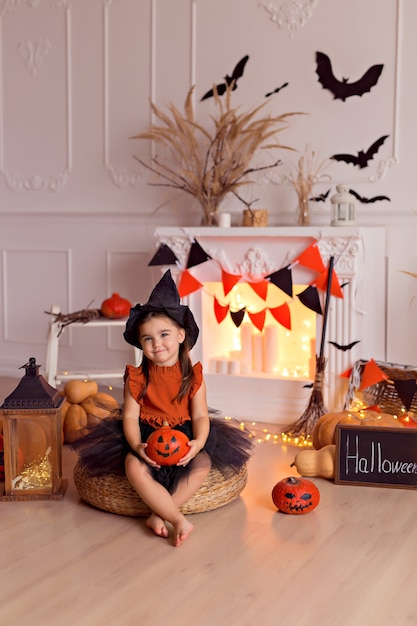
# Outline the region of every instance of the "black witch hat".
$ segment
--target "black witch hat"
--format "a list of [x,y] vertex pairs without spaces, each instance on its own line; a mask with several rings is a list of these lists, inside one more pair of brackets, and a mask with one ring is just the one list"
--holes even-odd
[[141,349],[138,332],[138,324],[145,318],[148,313],[153,312],[165,314],[179,324],[186,331],[186,340],[188,348],[191,349],[195,344],[199,334],[199,330],[192,313],[188,306],[180,304],[180,297],[175,283],[172,278],[170,270],[167,270],[155,287],[152,292],[147,303],[143,304],[137,304],[131,309],[124,334],[124,339],[130,344]]

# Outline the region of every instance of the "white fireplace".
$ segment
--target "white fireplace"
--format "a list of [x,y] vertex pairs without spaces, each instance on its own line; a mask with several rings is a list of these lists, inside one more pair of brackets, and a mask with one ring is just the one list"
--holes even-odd
[[[177,257],[179,266],[169,266],[177,282],[186,266],[191,245],[195,240],[212,259],[187,269],[203,286],[182,300],[191,307],[200,329],[200,337],[192,353],[192,361],[202,361],[205,374],[209,405],[232,417],[269,423],[290,424],[302,414],[310,397],[315,368],[315,355],[319,352],[323,317],[302,304],[296,297],[317,278],[317,272],[293,261],[312,244],[316,242],[325,266],[333,255],[335,271],[343,293],[343,299],[331,295],[324,347],[326,361],[324,399],[328,410],[342,409],[348,379],[341,376],[360,358],[385,359],[385,229],[378,227],[339,227],[191,228],[158,228],[155,233],[156,245],[167,244]],[[268,299],[264,301],[247,285],[287,266],[291,267],[294,294],[292,298],[274,285],[268,288]],[[220,323],[216,317],[213,304],[215,299],[219,302],[227,301],[236,312],[242,307],[246,312],[239,326],[228,314]],[[261,333],[249,317],[248,290],[258,300],[253,306],[255,311],[266,307],[265,323]],[[270,316],[270,310],[286,302],[291,310],[291,330]],[[221,271],[241,276],[236,288],[225,298]],[[325,292],[317,291],[324,311]],[[330,340],[346,349],[335,347]],[[357,342],[350,350],[345,347]]]

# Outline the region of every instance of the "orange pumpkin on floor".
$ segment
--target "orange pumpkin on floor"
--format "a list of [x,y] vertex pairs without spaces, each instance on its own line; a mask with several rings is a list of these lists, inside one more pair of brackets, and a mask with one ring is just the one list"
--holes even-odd
[[164,422],[163,426],[152,433],[147,440],[146,453],[149,457],[159,465],[164,466],[176,465],[180,459],[184,457],[190,449],[187,443],[189,439],[186,434],[179,430],[170,428],[167,422]]
[[375,411],[367,410],[357,412],[351,411],[344,411],[332,413],[328,413],[320,417],[313,428],[312,437],[313,447],[318,450],[325,446],[336,443],[335,436],[336,425],[369,426],[379,428],[396,428],[404,426],[392,415]]
[[272,491],[272,499],[278,510],[284,513],[295,515],[302,515],[314,510],[320,502],[320,494],[318,489],[315,484],[311,481],[303,478],[299,478],[291,476],[283,479],[276,484]]

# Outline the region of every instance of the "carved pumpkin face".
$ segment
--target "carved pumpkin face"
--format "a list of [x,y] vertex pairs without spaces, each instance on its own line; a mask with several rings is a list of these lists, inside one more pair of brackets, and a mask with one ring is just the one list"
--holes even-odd
[[313,482],[303,478],[291,477],[283,479],[275,485],[272,491],[272,500],[279,511],[290,514],[299,515],[307,513],[315,509],[319,503],[320,499],[320,494],[318,489]]
[[176,429],[171,429],[166,422],[162,427],[154,431],[149,437],[147,441],[146,454],[159,465],[164,466],[176,465],[180,459],[186,455],[189,450],[187,443],[189,439],[186,434]]

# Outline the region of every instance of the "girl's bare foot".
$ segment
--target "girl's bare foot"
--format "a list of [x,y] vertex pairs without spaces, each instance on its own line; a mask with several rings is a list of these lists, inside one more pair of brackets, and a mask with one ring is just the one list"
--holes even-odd
[[165,538],[168,537],[168,530],[165,523],[163,519],[154,513],[153,512],[146,521],[146,526],[149,528],[157,535]]
[[187,520],[184,516],[178,523],[173,524],[173,530],[174,546],[179,547],[187,538],[194,528],[193,524]]

